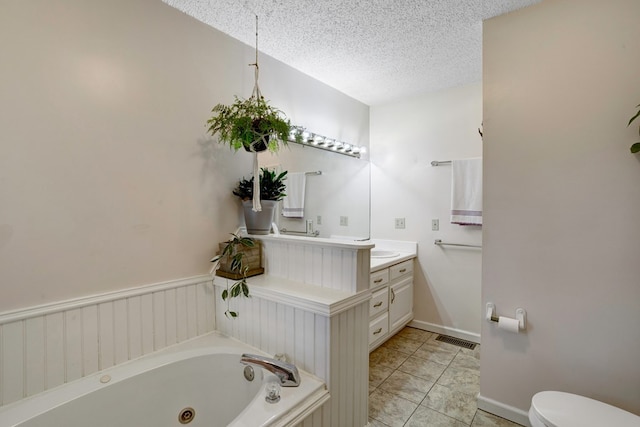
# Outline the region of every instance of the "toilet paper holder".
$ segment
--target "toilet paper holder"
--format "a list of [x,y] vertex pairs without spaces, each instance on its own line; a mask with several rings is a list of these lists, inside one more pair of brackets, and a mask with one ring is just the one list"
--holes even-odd
[[[515,312],[515,318],[518,322],[519,330],[526,330],[526,311],[522,308],[517,308]],[[499,318],[496,314],[496,309],[494,303],[486,303],[486,321],[498,322]]]

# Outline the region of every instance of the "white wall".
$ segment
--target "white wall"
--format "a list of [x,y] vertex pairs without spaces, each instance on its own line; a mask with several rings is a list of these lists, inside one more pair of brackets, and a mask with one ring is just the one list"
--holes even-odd
[[638,139],[637,130],[625,127],[640,100],[640,25],[640,3],[636,0],[598,1],[547,0],[533,7],[487,21],[484,27],[484,221],[482,279],[482,302],[494,301],[499,315],[512,315],[518,305],[527,309],[529,323],[527,331],[519,336],[498,331],[493,323],[482,322],[481,396],[516,410],[527,411],[532,395],[540,390],[557,389],[589,396],[640,414],[640,224],[640,157],[629,153],[629,146]]
[[[27,2],[3,2],[0,6],[0,50],[3,58],[0,67],[0,120],[2,154],[0,158],[0,282],[0,311],[206,273],[218,244],[240,225],[239,204],[230,192],[239,177],[250,174],[252,158],[216,144],[205,133],[205,123],[214,104],[233,102],[233,95],[249,96],[253,85],[252,49],[156,0],[86,2],[79,0],[36,0]],[[261,88],[266,97],[288,114],[292,121],[329,135],[367,145],[369,128],[368,107],[266,56],[261,56]],[[248,12],[247,26],[255,23]]]
[[[458,243],[481,244],[481,230],[477,227],[467,227],[450,224],[451,182],[451,165],[431,167],[431,160],[449,160],[482,156],[482,141],[477,130],[482,121],[482,90],[480,82],[371,108],[371,137],[372,211],[371,226],[373,238],[418,241],[418,264],[415,272],[414,309],[415,325],[478,341],[480,332],[480,283],[481,250],[434,246],[434,239]],[[395,229],[394,218],[406,217],[406,228],[402,230]],[[431,219],[440,219],[440,231],[431,231]]]

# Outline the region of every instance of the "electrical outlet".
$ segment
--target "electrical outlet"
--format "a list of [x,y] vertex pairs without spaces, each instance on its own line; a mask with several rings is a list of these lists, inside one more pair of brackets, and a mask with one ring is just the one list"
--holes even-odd
[[340,216],[340,226],[348,226],[348,217],[346,216]]
[[322,223],[322,218],[319,214],[316,219],[316,223],[317,225],[321,225]]
[[432,231],[438,231],[439,229],[439,219],[432,219]]
[[398,229],[404,229],[405,227],[405,218],[395,218],[395,228]]

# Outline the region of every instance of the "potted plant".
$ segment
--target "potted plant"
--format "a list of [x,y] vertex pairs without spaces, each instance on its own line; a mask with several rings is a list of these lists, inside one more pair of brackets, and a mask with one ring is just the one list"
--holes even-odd
[[[217,104],[212,110],[213,115],[207,122],[209,132],[213,136],[218,134],[220,143],[227,144],[236,151],[242,148],[250,152],[260,152],[268,149],[273,152],[277,152],[281,145],[286,146],[292,131],[296,129],[280,110],[268,104],[264,97],[253,94],[248,100],[235,97],[235,101],[232,105]],[[297,135],[300,132],[294,132],[297,139],[302,137]]]
[[233,194],[237,196],[242,200],[246,226],[249,234],[263,235],[269,234],[275,211],[277,204],[285,195],[286,186],[284,182],[288,171],[284,171],[279,174],[262,167],[259,178],[260,192],[259,196],[261,201],[262,210],[256,213],[252,208],[252,201],[254,194],[254,177],[248,180],[244,178],[240,180],[237,187],[233,190]]
[[[640,142],[637,142],[631,145],[630,149],[631,153],[636,153],[640,152]],[[640,104],[635,108],[639,108],[638,112],[632,117],[631,118],[628,123],[629,127],[633,121],[639,117],[640,117]],[[640,132],[640,127],[639,129],[639,134]]]
[[229,286],[222,292],[222,299],[227,302],[226,316],[234,318],[238,316],[237,312],[230,310],[229,303],[230,299],[240,296],[249,297],[249,289],[246,280],[250,276],[263,273],[265,271],[260,267],[261,259],[260,243],[251,238],[241,237],[232,233],[232,239],[226,242],[220,244],[221,248],[220,254],[213,258],[210,262],[218,262],[218,267],[215,274],[223,277],[240,280]]

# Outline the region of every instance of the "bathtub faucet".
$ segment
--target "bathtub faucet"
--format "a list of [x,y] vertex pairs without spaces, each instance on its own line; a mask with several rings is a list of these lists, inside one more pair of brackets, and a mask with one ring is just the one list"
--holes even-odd
[[300,376],[298,370],[294,365],[271,358],[252,354],[243,354],[241,357],[241,363],[255,365],[265,369],[274,374],[279,378],[280,382],[283,387],[296,387],[300,385]]

